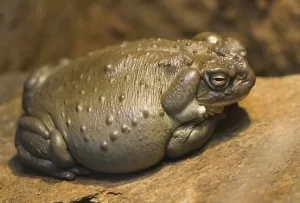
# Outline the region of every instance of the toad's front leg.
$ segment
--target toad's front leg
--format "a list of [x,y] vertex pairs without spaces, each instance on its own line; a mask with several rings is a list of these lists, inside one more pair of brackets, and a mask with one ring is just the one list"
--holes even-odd
[[188,68],[179,73],[179,74],[167,90],[162,96],[161,104],[164,109],[168,115],[172,117],[180,123],[183,123],[197,118],[201,118],[205,114],[206,110],[204,106],[200,106],[196,100],[196,95],[198,88],[200,80],[200,72],[196,69],[192,68]]
[[166,146],[166,154],[168,157],[175,158],[182,156],[194,150],[198,149],[206,143],[211,136],[218,122],[222,119],[222,115],[218,115],[206,120],[197,123],[195,122],[184,124],[176,129]]

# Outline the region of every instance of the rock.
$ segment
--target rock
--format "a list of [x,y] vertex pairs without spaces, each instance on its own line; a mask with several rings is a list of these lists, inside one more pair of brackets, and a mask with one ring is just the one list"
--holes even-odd
[[[300,127],[299,123],[300,119],[299,113],[300,105],[300,75],[277,78],[258,78],[256,86],[247,98],[238,105],[241,107],[233,106],[226,109],[228,118],[221,123],[217,132],[205,147],[177,161],[163,160],[160,164],[142,172],[120,175],[107,175],[103,174],[79,178],[72,182],[62,181],[44,175],[21,165],[15,155],[13,140],[16,120],[21,113],[20,102],[20,97],[13,97],[0,105],[0,142],[1,146],[0,151],[0,202],[16,202],[20,203],[31,202],[128,202],[222,202],[230,203],[241,202],[249,203],[256,202],[300,202]],[[7,82],[0,80],[1,88]]]
[[59,0],[22,0],[18,1],[6,1],[0,2],[0,46],[1,50],[0,55],[0,73],[3,72],[20,70],[24,71],[33,69],[46,63],[55,63],[62,58],[69,57],[76,57],[84,55],[91,51],[112,43],[126,39],[130,39],[130,32],[127,32],[128,25],[124,22],[106,5],[105,1],[85,0],[87,1]]
[[94,0],[79,1],[69,0],[20,0],[18,1],[3,1],[0,5],[0,45],[1,49],[0,56],[0,72],[5,72],[9,70],[29,70],[46,63],[55,63],[61,58],[67,57],[74,58],[84,55],[93,50],[101,48],[107,45],[118,43],[124,40],[130,40],[147,37],[157,37],[174,39],[181,38],[189,38],[199,32],[206,31],[215,31],[224,35],[239,38],[247,48],[249,60],[257,75],[265,76],[284,75],[294,73],[299,73],[300,54],[299,50],[300,44],[300,27],[299,23],[300,9],[300,0],[272,1],[262,0],[246,1],[232,0],[228,1],[218,0],[176,0],[168,1],[164,0],[158,1],[142,0],[104,0],[100,1]]
[[274,1],[260,0],[248,1],[232,0],[228,1],[220,0],[213,0],[209,1],[203,0],[194,1],[196,0],[150,1],[131,0],[129,1],[120,1],[115,7],[122,16],[123,21],[128,22],[133,28],[138,37],[164,37],[174,39],[191,37],[199,32],[206,31],[214,31],[224,35],[239,38],[246,47],[250,63],[253,67],[257,75],[266,76],[284,75],[294,73],[299,73],[300,54],[299,50],[300,42],[300,26],[298,22],[300,15],[300,1],[296,0]]
[[0,105],[16,97],[19,97],[23,90],[23,82],[27,76],[27,74],[19,73],[7,73],[0,75],[0,84],[4,84],[0,86],[0,96],[1,94],[0,101]]

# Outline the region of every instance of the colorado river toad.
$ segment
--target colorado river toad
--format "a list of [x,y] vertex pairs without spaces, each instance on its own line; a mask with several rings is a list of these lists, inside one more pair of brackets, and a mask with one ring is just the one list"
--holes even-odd
[[16,133],[15,144],[20,160],[32,167],[56,177],[71,180],[77,175],[87,174],[91,171],[110,173],[124,173],[136,171],[146,168],[160,161],[165,155],[174,158],[179,157],[201,147],[211,136],[218,122],[222,117],[222,113],[224,106],[232,104],[244,98],[255,84],[255,76],[244,57],[246,53],[244,47],[237,41],[231,38],[224,38],[214,33],[201,33],[190,40],[180,40],[174,41],[162,39],[150,39],[124,43],[93,52],[86,56],[73,61],[65,61],[55,67],[46,66],[34,72],[27,80],[24,85],[23,103],[24,115],[20,117]]

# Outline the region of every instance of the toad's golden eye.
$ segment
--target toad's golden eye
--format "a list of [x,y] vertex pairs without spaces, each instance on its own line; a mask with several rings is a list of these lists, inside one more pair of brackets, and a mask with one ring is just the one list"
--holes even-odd
[[227,87],[227,86],[229,82],[229,76],[227,74],[223,73],[216,73],[208,75],[206,77],[207,82],[210,86],[212,88],[215,90],[221,90]]

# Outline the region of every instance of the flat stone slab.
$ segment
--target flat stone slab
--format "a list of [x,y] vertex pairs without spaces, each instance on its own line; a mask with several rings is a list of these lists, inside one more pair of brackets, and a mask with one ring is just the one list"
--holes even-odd
[[[108,202],[112,203],[131,202],[199,203],[204,202],[232,203],[241,202],[245,203],[274,202],[300,202],[300,75],[279,78],[258,78],[256,86],[247,98],[239,104],[240,108],[235,106],[227,109],[228,118],[221,123],[219,128],[213,137],[205,147],[177,161],[164,160],[156,166],[141,172],[122,175],[107,175],[103,174],[77,178],[76,180],[71,182],[58,180],[44,175],[21,165],[15,156],[16,152],[13,143],[16,120],[21,114],[21,81],[11,84],[7,91],[1,91],[0,102],[0,202],[12,203],[68,202]],[[9,80],[0,80],[0,88],[7,84]],[[10,98],[5,96],[10,91]],[[1,97],[6,99],[2,103]]]

